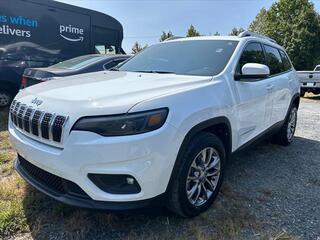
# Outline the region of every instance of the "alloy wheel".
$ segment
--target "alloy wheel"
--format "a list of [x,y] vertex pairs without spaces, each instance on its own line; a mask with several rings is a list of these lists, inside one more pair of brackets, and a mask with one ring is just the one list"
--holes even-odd
[[294,108],[293,108],[290,114],[288,122],[287,131],[287,137],[289,141],[292,141],[295,131],[297,119],[297,110]]
[[191,204],[197,207],[204,205],[210,198],[213,194],[217,186],[220,177],[220,173],[221,163],[219,154],[217,150],[212,147],[207,147],[199,152],[194,159],[189,169],[186,184],[186,190],[188,199]]

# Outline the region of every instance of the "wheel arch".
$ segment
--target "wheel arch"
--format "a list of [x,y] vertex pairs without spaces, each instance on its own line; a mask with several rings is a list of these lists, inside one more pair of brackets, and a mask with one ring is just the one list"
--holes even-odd
[[184,138],[180,147],[170,178],[167,188],[167,192],[172,184],[174,176],[176,176],[182,163],[183,155],[188,145],[192,139],[194,137],[198,134],[202,132],[207,132],[215,134],[221,140],[224,145],[226,152],[226,160],[231,156],[232,146],[232,133],[230,121],[227,117],[217,117],[205,121],[198,124],[191,128]]
[[298,109],[299,108],[300,102],[300,96],[298,93],[294,95],[291,101],[290,108],[289,109],[293,106],[291,105],[295,105]]

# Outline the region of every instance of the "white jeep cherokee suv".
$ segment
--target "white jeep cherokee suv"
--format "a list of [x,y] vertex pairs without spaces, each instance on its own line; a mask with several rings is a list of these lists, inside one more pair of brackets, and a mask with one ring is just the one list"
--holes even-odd
[[176,39],[153,45],[135,56],[117,69],[63,78],[26,88],[17,95],[10,109],[9,130],[12,143],[18,153],[15,166],[20,175],[34,187],[55,199],[68,204],[88,208],[121,210],[142,207],[158,199],[174,212],[183,216],[194,216],[208,209],[216,197],[220,188],[227,162],[232,154],[268,133],[273,133],[277,142],[286,146],[292,141],[296,125],[300,85],[295,71],[284,49],[271,39],[247,32],[235,37],[201,37]]

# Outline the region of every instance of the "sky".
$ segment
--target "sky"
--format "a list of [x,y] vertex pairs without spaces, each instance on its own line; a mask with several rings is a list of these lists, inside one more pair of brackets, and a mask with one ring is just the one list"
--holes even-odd
[[[227,35],[233,27],[242,27],[246,30],[262,7],[269,8],[275,0],[184,0],[86,0],[58,0],[58,1],[102,12],[116,18],[123,26],[124,31],[123,48],[129,54],[133,45],[137,41],[142,45],[148,44],[149,45],[158,42],[162,31],[170,31],[177,36],[185,36],[188,28],[192,23],[202,35],[209,35],[218,32],[222,35]],[[320,13],[320,0],[313,0],[316,10]]]

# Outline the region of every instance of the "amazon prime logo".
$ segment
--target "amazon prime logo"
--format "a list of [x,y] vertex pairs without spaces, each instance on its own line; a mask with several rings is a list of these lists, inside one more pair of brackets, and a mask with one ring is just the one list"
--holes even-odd
[[43,102],[43,101],[37,98],[35,98],[30,102],[33,104],[37,106],[40,106]]
[[[76,27],[73,26],[69,24],[70,25],[64,26],[66,25],[61,25],[59,26],[60,30],[60,36],[69,41],[76,42],[81,41],[82,43],[84,39],[83,34],[84,36],[84,29]],[[70,34],[72,34],[72,36],[76,36],[77,37],[70,37]]]

